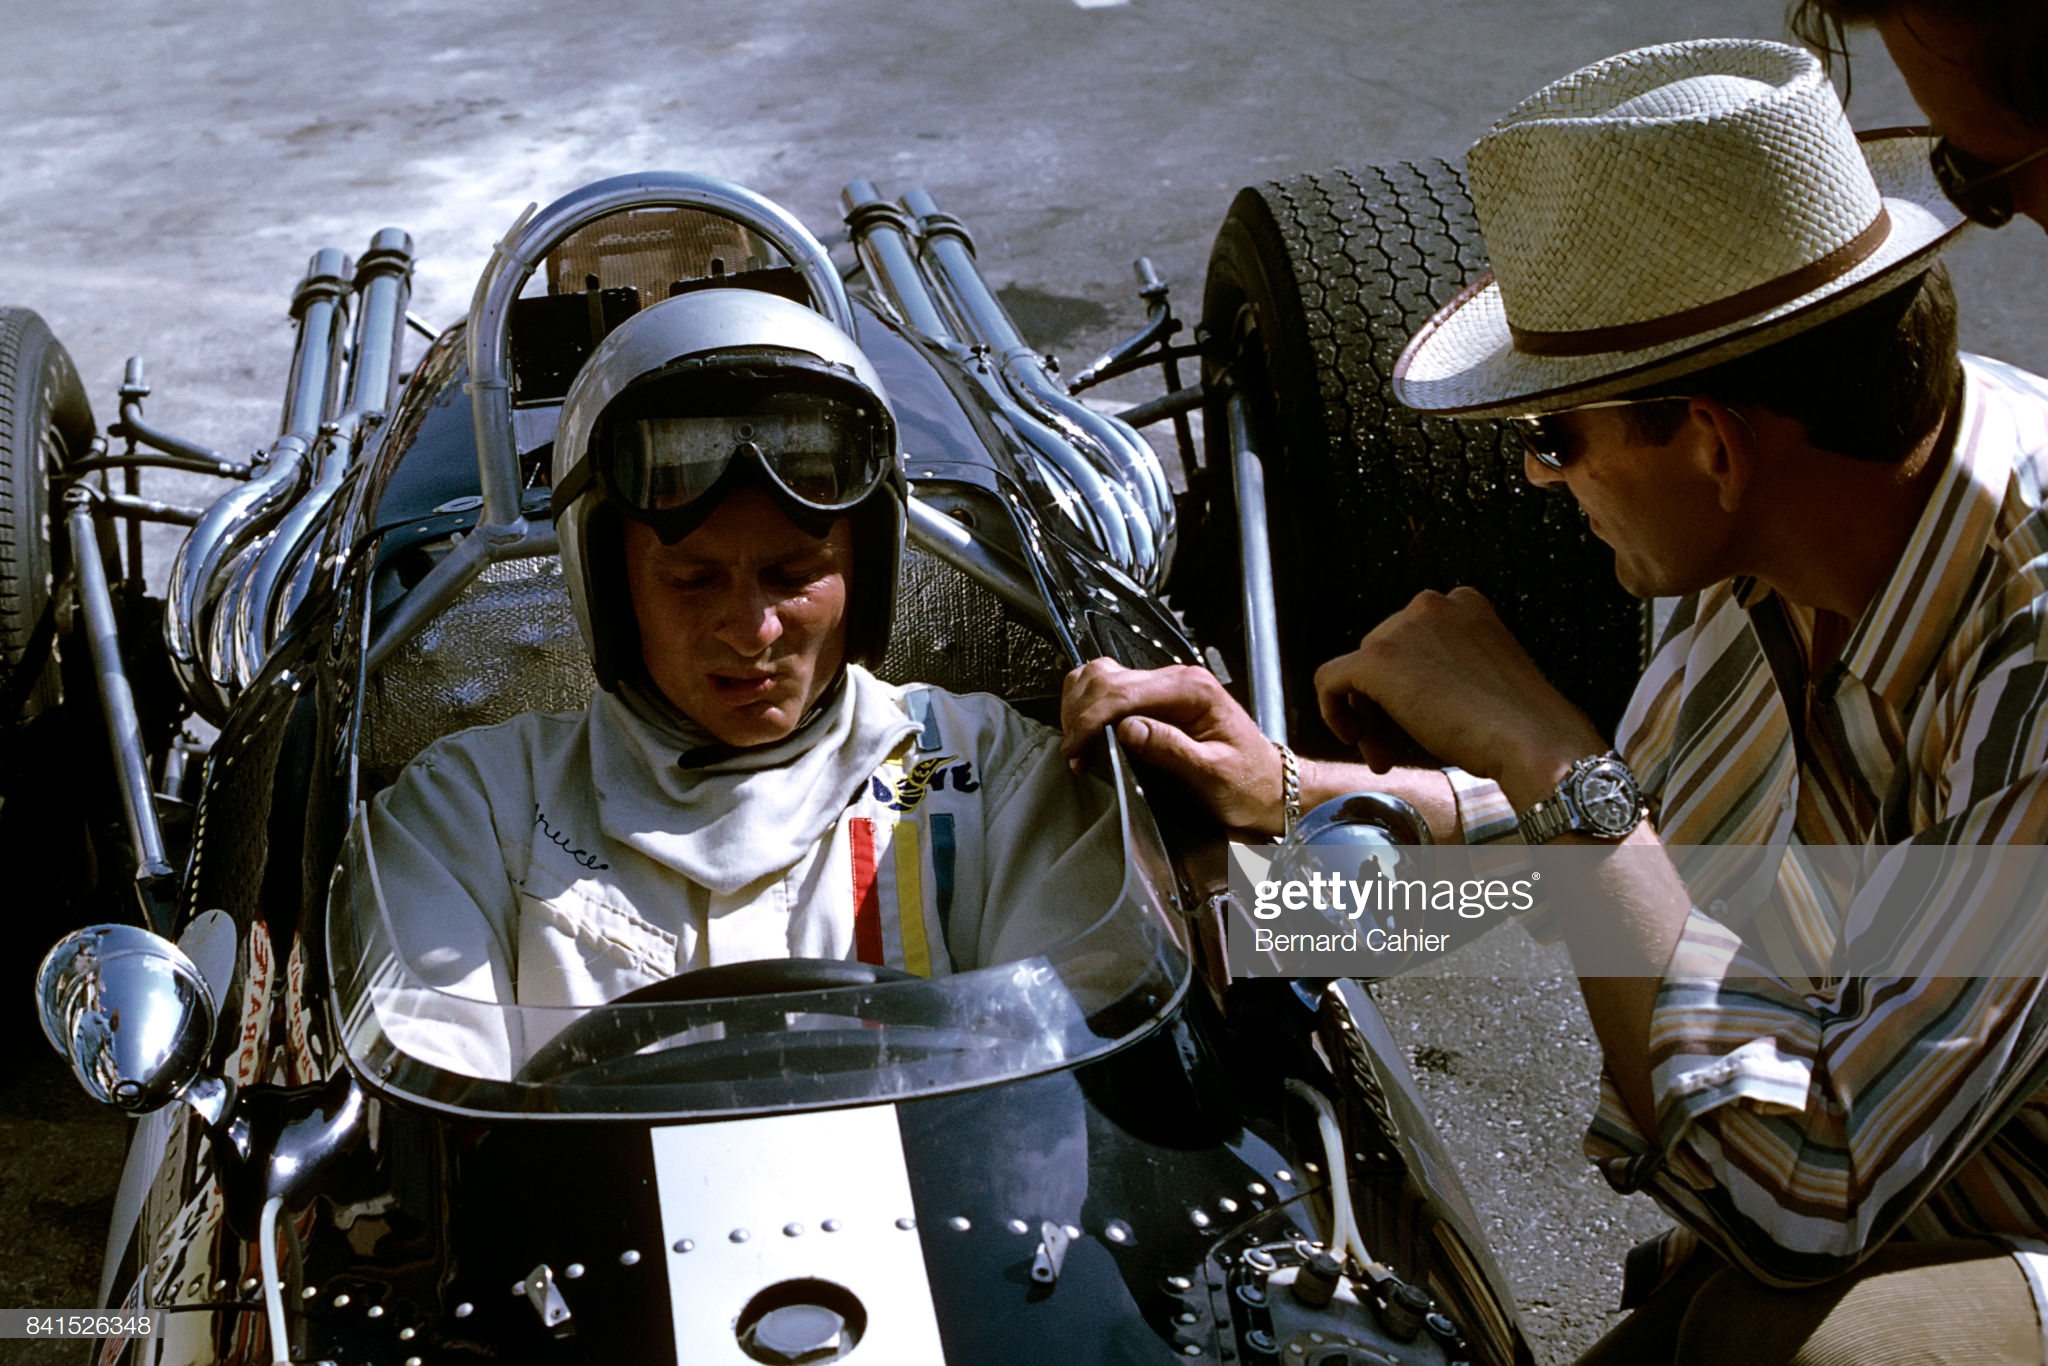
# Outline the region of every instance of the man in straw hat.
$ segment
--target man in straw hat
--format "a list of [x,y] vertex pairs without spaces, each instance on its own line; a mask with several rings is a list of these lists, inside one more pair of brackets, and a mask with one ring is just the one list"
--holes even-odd
[[[1613,745],[1545,680],[1477,592],[1426,593],[1317,674],[1324,720],[1372,761],[1394,727],[1454,767],[1443,771],[1303,762],[1267,741],[1212,677],[1199,670],[1129,671],[1099,660],[1069,677],[1064,709],[1070,756],[1107,724],[1140,757],[1184,779],[1231,825],[1275,834],[1303,807],[1351,790],[1393,791],[1421,809],[1439,840],[1569,842],[1647,851],[1550,913],[1573,955],[1606,1066],[1587,1151],[1618,1190],[1649,1190],[1682,1227],[1631,1265],[1631,1300],[1648,1302],[1592,1353],[1598,1361],[2043,1361],[2039,1243],[2048,1221],[2048,1007],[2038,980],[1948,976],[1812,983],[1758,966],[1751,956],[1789,943],[1812,965],[1869,947],[1793,897],[1738,934],[1708,914],[1727,907],[1679,881],[1662,847],[2048,843],[2048,381],[1956,351],[1954,300],[1936,254],[1967,222],[1932,173],[1929,138],[1894,131],[1857,142],[1816,59],[1770,41],[1708,40],[1644,49],[1594,64],[1536,93],[1492,128],[1469,152],[1470,189],[1494,270],[1435,316],[1401,357],[1395,394],[1421,411],[1516,422],[1532,481],[1573,494],[1632,593],[1681,599]],[[1911,910],[1922,926],[2015,910],[1969,903],[1937,882]],[[1864,925],[1871,909],[1855,890],[1841,924]]]
[[1951,196],[1975,221],[1995,229],[2021,213],[2048,229],[2048,7],[2035,0],[1793,0],[1788,17],[1797,34],[1829,55],[1846,55],[1844,25],[1870,24],[1876,27],[1919,105],[1943,138],[1934,164]]

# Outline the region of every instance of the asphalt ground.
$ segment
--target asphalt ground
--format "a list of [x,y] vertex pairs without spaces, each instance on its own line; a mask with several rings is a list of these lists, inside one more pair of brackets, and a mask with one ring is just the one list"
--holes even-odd
[[[1231,4],[1185,0],[757,0],[747,5],[648,0],[280,6],[249,0],[113,0],[87,8],[5,0],[0,18],[0,302],[38,309],[75,355],[102,422],[112,419],[124,357],[148,357],[152,422],[241,456],[274,433],[290,346],[288,295],[316,247],[359,251],[378,227],[407,227],[421,252],[413,309],[438,326],[460,317],[491,242],[523,207],[603,175],[658,166],[723,174],[780,201],[823,234],[836,228],[839,187],[863,176],[890,192],[921,185],[974,230],[983,266],[1034,341],[1077,365],[1141,322],[1129,262],[1148,253],[1191,312],[1216,224],[1239,186],[1300,171],[1460,153],[1493,117],[1544,82],[1609,52],[1681,36],[1782,33],[1777,0],[1484,0],[1276,0]],[[1496,972],[1378,989],[1522,1301],[1540,1358],[1565,1361],[1611,1322],[1621,1251],[1662,1222],[1647,1201],[1614,1197],[1578,1155],[1598,1058],[1563,961],[1510,938],[1485,945]],[[86,1104],[37,1039],[0,1049],[0,1306],[81,1307],[93,1301],[124,1125]],[[1953,254],[1968,347],[2048,371],[2042,243],[2025,224],[1965,241]],[[1881,53],[1856,65],[1851,117],[1869,127],[1916,121]],[[147,495],[196,505],[219,491],[202,480],[151,475]],[[77,1360],[76,1351],[0,1343],[0,1360]],[[150,541],[159,583],[176,537]]]

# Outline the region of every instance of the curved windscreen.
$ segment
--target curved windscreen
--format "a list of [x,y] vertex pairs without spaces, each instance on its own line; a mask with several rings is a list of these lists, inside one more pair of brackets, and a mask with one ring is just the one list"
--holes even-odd
[[1089,929],[1035,957],[950,976],[658,1003],[572,1007],[515,1005],[454,994],[432,984],[433,964],[410,961],[400,947],[405,890],[380,878],[364,812],[360,809],[342,851],[328,906],[328,960],[342,1042],[352,1064],[381,1088],[438,1108],[478,1113],[565,1117],[733,1115],[900,1099],[1019,1078],[1100,1056],[1147,1029],[1176,1002],[1189,969],[1165,889],[1171,874],[1158,835],[1121,755],[1111,747],[1125,852],[1125,877],[1116,904]]

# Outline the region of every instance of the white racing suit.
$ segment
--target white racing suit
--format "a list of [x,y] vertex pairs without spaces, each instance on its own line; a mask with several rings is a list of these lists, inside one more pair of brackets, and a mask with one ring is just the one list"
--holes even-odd
[[[932,976],[1031,956],[1095,923],[1116,899],[1124,873],[1115,803],[1105,785],[1069,772],[1055,732],[1021,717],[995,696],[887,684],[850,665],[844,689],[799,731],[777,744],[693,763],[674,732],[617,695],[599,691],[584,713],[527,714],[434,743],[371,805],[371,842],[400,953],[421,983],[471,1000],[526,1005],[593,1005],[692,968],[771,957],[858,958]],[[466,1011],[425,1007],[418,1026],[393,1037],[408,1052],[473,1075],[498,1076],[538,1039],[453,1037]]]

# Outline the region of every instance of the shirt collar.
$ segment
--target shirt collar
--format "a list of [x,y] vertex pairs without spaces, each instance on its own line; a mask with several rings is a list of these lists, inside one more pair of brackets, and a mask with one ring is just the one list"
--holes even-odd
[[2003,415],[1997,404],[1987,402],[1986,378],[1965,362],[1962,404],[1945,464],[1897,565],[1862,615],[1843,650],[1841,666],[1896,710],[1906,707],[1946,643],[1973,590],[1985,552],[1994,537],[2010,471],[2010,444],[1986,430]]

